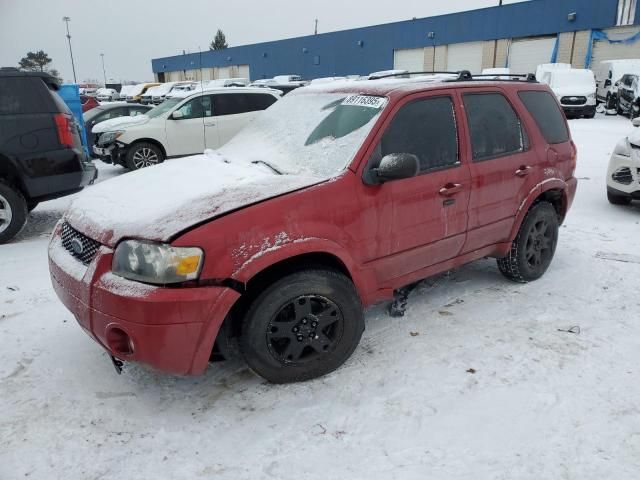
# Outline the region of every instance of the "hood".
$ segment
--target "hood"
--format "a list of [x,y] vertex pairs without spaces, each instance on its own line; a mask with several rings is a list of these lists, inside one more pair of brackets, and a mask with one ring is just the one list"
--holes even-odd
[[636,146],[640,146],[640,128],[636,127],[632,133],[628,136],[628,139],[630,143]]
[[93,133],[102,133],[110,131],[120,130],[135,126],[143,125],[149,122],[150,118],[145,115],[132,116],[120,117],[104,121],[94,126],[92,130]]
[[211,150],[202,155],[167,161],[160,165],[125,174],[88,188],[75,199],[65,215],[66,221],[79,231],[105,245],[113,247],[123,238],[138,238],[166,242],[182,231],[200,223],[231,211],[316,184],[328,179],[317,177],[293,175],[277,175],[265,166],[232,161]]

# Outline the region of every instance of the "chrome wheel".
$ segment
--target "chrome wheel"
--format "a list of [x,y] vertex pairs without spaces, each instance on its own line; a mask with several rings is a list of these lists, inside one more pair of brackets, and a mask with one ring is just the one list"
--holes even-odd
[[0,195],[0,233],[3,233],[8,228],[11,223],[13,216],[12,210],[10,205],[8,201],[4,196]]
[[159,156],[150,148],[146,147],[142,147],[135,152],[133,156],[133,162],[136,169],[139,169],[159,164]]

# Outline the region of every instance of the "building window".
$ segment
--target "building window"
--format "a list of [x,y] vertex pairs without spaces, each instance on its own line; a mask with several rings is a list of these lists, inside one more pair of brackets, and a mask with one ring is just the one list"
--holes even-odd
[[635,21],[635,14],[637,7],[637,0],[618,0],[617,25],[620,26],[633,25]]

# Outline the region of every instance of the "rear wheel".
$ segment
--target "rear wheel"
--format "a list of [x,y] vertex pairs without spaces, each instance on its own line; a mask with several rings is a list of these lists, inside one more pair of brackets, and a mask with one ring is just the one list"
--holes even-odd
[[498,260],[498,266],[502,274],[512,281],[524,283],[536,280],[543,276],[549,267],[554,257],[558,239],[559,225],[557,213],[554,207],[549,202],[541,202],[534,205],[526,216],[507,256]]
[[607,194],[608,200],[611,204],[616,205],[629,205],[632,201],[630,197],[615,194],[608,191]]
[[127,153],[125,161],[127,169],[136,170],[156,165],[164,161],[164,155],[160,148],[153,144],[144,142],[140,142],[133,145]]
[[21,193],[6,183],[0,181],[0,244],[6,243],[18,234],[25,225],[28,213],[27,208],[27,204]]
[[359,343],[364,327],[363,309],[353,283],[341,273],[331,270],[316,269],[301,271],[282,278],[265,289],[252,303],[242,323],[240,342],[241,350],[250,368],[271,383],[288,383],[309,380],[329,373],[341,366],[351,355]]

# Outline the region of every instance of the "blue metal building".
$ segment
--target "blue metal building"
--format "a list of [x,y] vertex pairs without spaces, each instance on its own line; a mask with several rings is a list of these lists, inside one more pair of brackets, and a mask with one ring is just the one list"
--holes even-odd
[[[509,49],[512,42],[518,39],[555,37],[557,43],[553,49],[559,62],[558,49],[572,64],[583,65],[589,61],[580,55],[592,53],[593,41],[604,41],[602,36],[594,37],[591,32],[603,30],[611,34],[610,44],[617,45],[616,28],[628,28],[620,34],[627,45],[637,46],[640,59],[640,41],[636,45],[634,37],[640,30],[640,3],[636,0],[531,0],[525,2],[464,12],[276,41],[233,47],[220,51],[210,51],[153,59],[152,68],[156,78],[162,81],[189,79],[205,80],[233,76],[249,76],[253,79],[268,78],[281,74],[298,74],[307,79],[329,76],[360,74],[397,67],[397,50],[408,50],[425,51],[425,69],[447,64],[445,60],[438,61],[438,47],[484,41],[482,67],[506,66],[509,62]],[[502,49],[498,41],[507,41]],[[566,37],[566,47],[561,43]]]

